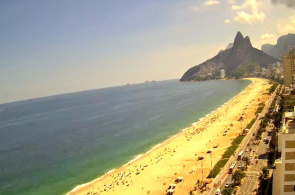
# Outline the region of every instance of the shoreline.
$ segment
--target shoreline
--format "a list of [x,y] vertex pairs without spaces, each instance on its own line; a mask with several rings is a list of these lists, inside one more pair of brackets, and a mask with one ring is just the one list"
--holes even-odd
[[160,143],[154,146],[146,152],[137,155],[129,161],[123,165],[117,168],[112,169],[108,171],[104,174],[97,178],[89,182],[81,184],[76,186],[70,191],[65,193],[65,194],[70,195],[74,193],[74,194],[85,187],[89,186],[90,187],[91,185],[101,181],[111,175],[119,172],[123,169],[129,166],[133,165],[137,162],[141,160],[149,157],[153,152],[166,146],[171,142],[176,139],[183,136],[183,135],[191,130],[194,130],[199,125],[203,122],[205,122],[208,120],[217,113],[221,111],[225,107],[235,101],[235,99],[242,95],[244,92],[255,84],[255,80],[253,79],[246,79],[252,81],[248,86],[247,86],[240,92],[217,108],[191,124],[191,125],[179,130],[176,134],[172,135],[167,139]]

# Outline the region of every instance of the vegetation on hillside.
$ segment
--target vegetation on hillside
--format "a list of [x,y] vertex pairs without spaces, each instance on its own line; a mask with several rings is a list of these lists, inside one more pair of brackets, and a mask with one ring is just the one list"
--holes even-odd
[[244,63],[237,68],[236,69],[232,74],[232,77],[237,78],[241,78],[246,77],[250,75],[258,69],[259,71],[260,69],[260,68],[259,64],[252,62],[248,62]]

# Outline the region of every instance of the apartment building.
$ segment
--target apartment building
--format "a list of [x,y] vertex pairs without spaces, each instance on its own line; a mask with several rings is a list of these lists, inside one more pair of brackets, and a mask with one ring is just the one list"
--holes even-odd
[[281,159],[277,159],[275,162],[276,167],[273,173],[273,187],[272,192],[276,195],[295,195],[295,112],[285,112],[283,119],[283,127],[281,131],[278,136],[278,150],[281,154]]
[[291,87],[289,86],[293,85],[294,80],[295,68],[295,49],[292,49],[288,54],[283,56],[283,60],[284,64],[283,63],[284,71],[284,83],[285,87]]

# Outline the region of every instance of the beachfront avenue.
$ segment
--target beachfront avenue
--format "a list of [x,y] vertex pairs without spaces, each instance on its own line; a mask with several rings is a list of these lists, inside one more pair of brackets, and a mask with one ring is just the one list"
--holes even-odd
[[259,144],[254,144],[254,136],[257,132],[263,119],[268,111],[276,95],[277,90],[279,90],[279,86],[267,100],[265,106],[263,110],[257,118],[255,122],[242,142],[236,150],[236,152],[231,157],[228,162],[220,172],[215,178],[212,183],[218,183],[218,185],[212,186],[211,190],[206,194],[211,195],[217,194],[224,189],[228,188],[229,184],[231,184],[232,180],[232,174],[228,174],[228,167],[233,163],[239,164],[241,166],[236,166],[236,170],[240,169],[245,164],[243,160],[239,160],[238,156],[239,152],[244,153],[244,157],[250,158],[250,164],[246,172],[246,177],[244,178],[242,183],[238,189],[236,193],[241,195],[252,194],[256,192],[258,187],[259,179],[260,174],[263,167],[267,166],[267,158],[259,158],[259,156],[267,154],[267,150],[268,145],[264,141],[265,139],[270,140],[270,136],[267,135],[268,130],[272,130],[273,125],[271,122],[266,128],[266,132],[262,133],[262,137],[259,141]]

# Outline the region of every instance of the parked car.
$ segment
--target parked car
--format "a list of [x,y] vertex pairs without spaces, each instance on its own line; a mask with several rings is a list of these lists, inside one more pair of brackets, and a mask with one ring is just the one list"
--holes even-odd
[[225,186],[225,188],[228,188],[229,187],[229,183],[226,183]]
[[215,195],[219,195],[220,194],[220,190],[219,187],[216,191]]

